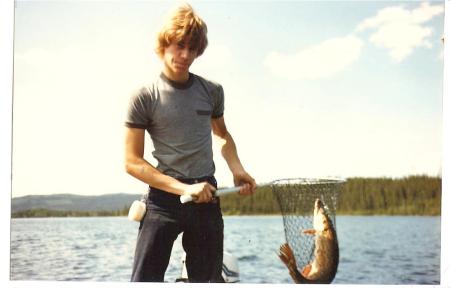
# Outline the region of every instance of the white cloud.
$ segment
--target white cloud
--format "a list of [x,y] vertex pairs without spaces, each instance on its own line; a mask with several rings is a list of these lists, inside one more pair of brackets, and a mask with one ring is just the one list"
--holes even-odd
[[433,30],[429,27],[423,25],[434,17],[443,13],[445,8],[441,5],[431,5],[428,3],[422,3],[420,6],[412,10],[408,10],[402,7],[388,7],[381,10],[373,17],[366,19],[359,24],[356,29],[357,32],[362,32],[369,29],[376,29],[369,38],[372,43],[379,47],[385,48],[389,50],[389,54],[395,62],[401,62],[412,53],[414,49],[419,47],[432,48],[432,42],[430,38],[433,34]]
[[294,54],[290,55],[283,54],[279,52],[270,52],[265,59],[264,63],[275,75],[292,80],[312,80],[324,78],[329,78],[340,72],[353,63],[359,58],[363,44],[362,40],[352,35],[344,37],[329,39],[317,45],[309,47]]

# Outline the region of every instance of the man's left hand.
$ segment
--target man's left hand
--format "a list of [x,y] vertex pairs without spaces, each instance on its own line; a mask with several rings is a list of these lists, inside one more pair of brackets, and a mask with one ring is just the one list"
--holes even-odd
[[233,174],[234,182],[235,186],[241,186],[241,188],[239,192],[241,195],[250,195],[254,193],[257,185],[256,184],[255,180],[245,171],[241,171]]

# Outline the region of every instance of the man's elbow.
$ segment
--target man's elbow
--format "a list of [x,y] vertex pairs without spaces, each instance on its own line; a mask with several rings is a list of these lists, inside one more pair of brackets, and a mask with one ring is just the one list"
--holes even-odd
[[217,131],[213,131],[213,134],[218,138],[222,138],[220,139],[226,140],[229,135],[228,131],[226,130],[215,130]]
[[127,174],[134,175],[135,168],[137,164],[136,165],[136,160],[135,160],[131,158],[127,157],[124,162],[124,168]]
[[125,161],[124,166],[125,171],[127,174],[131,174],[132,168],[132,166],[129,162]]
[[124,161],[123,166],[126,173],[130,175],[132,174],[132,164],[130,162],[126,161]]

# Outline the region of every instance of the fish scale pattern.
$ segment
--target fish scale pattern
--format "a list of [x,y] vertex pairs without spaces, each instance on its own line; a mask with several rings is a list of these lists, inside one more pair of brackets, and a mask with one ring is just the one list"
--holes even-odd
[[317,198],[323,202],[326,210],[336,230],[336,213],[338,201],[338,197],[345,181],[334,179],[316,179],[296,178],[294,179],[288,179],[278,180],[273,183],[272,188],[281,210],[283,218],[284,229],[286,241],[293,250],[298,267],[303,267],[312,261],[314,256],[315,241],[313,235],[303,233],[304,230],[313,228],[313,219],[314,203]]

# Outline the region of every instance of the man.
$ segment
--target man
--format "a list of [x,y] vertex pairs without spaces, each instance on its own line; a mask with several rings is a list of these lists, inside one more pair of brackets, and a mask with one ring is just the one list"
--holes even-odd
[[[179,233],[183,232],[182,246],[186,252],[186,266],[190,282],[220,282],[223,252],[223,223],[219,199],[213,196],[217,185],[214,175],[215,169],[212,152],[212,132],[221,139],[221,152],[233,175],[235,185],[241,186],[240,194],[247,195],[252,194],[256,187],[255,181],[244,169],[238,157],[234,141],[226,127],[223,115],[224,107],[224,94],[221,86],[189,72],[189,68],[196,58],[203,53],[207,45],[207,26],[187,3],[175,9],[159,33],[155,50],[163,62],[162,73],[150,86],[144,87],[131,98],[126,123],[125,167],[128,173],[150,186],[146,214],[140,224],[131,281],[164,281],[164,274],[168,264],[173,244]],[[155,148],[152,155],[159,161],[156,168],[143,158],[145,137],[145,129],[149,132]],[[179,199],[181,195],[190,195],[195,199],[193,203],[181,204]]]

